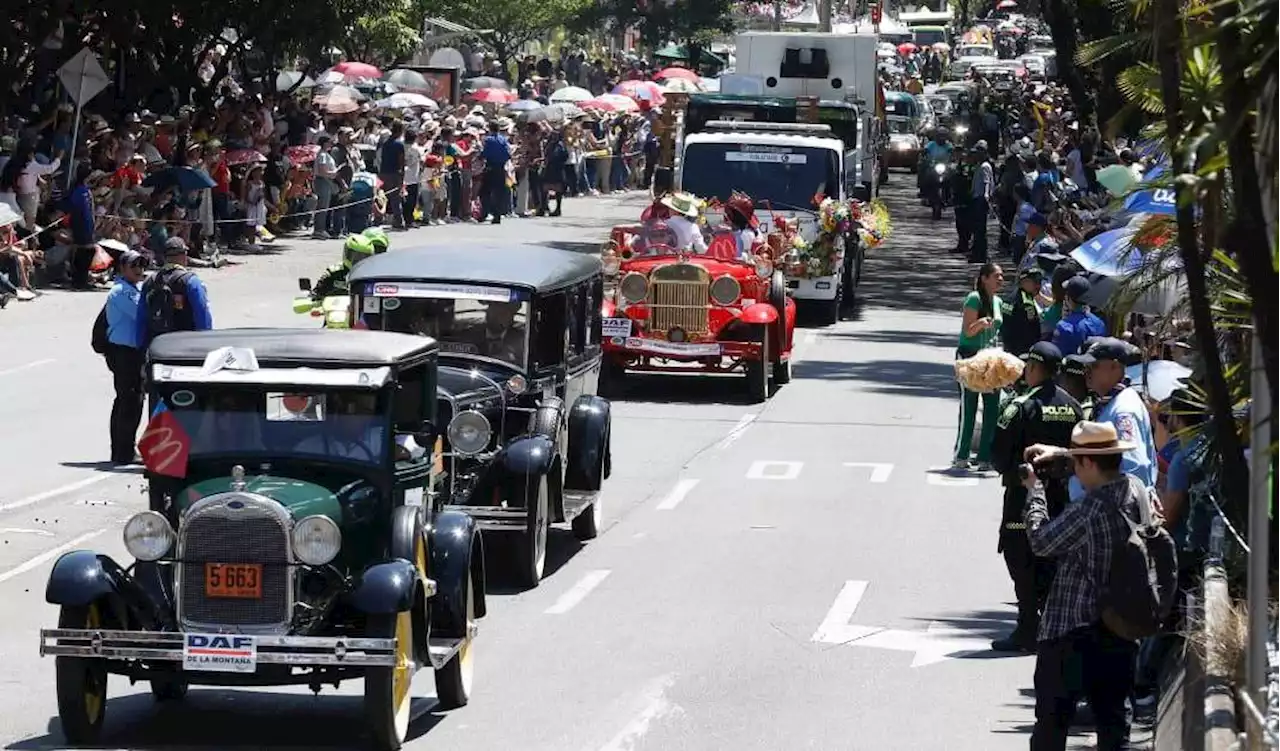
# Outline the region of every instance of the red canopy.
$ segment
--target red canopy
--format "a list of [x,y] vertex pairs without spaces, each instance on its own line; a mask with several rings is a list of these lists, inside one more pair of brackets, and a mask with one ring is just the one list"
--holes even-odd
[[370,64],[352,61],[345,61],[337,64],[331,70],[338,72],[349,78],[361,78],[378,79],[382,77],[382,72],[376,67]]
[[516,92],[492,88],[487,88],[471,92],[466,95],[470,100],[479,103],[502,104],[514,102],[519,98]]
[[701,79],[696,72],[687,68],[675,67],[670,67],[660,71],[653,77],[655,81],[680,78],[696,83]]

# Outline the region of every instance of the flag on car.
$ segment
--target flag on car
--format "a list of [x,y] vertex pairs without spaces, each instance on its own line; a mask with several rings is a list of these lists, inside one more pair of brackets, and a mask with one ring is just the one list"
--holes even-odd
[[153,412],[143,433],[138,442],[138,449],[147,471],[156,474],[178,478],[186,477],[190,443],[189,437],[178,420],[162,400]]

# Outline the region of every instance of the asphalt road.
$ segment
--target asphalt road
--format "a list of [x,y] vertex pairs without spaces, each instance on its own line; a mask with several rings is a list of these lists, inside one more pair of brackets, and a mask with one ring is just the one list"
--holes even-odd
[[[954,237],[949,221],[933,224],[905,187],[915,179],[896,173],[886,194],[897,228],[892,240],[868,259],[855,319],[799,333],[794,380],[764,405],[747,405],[740,380],[636,377],[615,404],[614,475],[605,492],[607,528],[598,540],[579,546],[566,531],[552,537],[548,579],[535,591],[490,595],[490,615],[481,622],[475,694],[468,708],[435,713],[429,672],[418,675],[411,748],[544,751],[875,749],[951,749],[989,751],[1025,748],[1032,715],[1032,658],[994,656],[985,644],[1012,626],[1011,588],[996,549],[999,490],[996,479],[954,478],[945,471],[954,437],[956,409],[951,363],[960,304],[971,270],[945,250]],[[42,600],[49,565],[61,552],[89,547],[127,560],[120,539],[121,522],[145,504],[139,476],[106,469],[109,374],[87,344],[101,294],[56,292],[0,313],[0,477],[0,741],[6,749],[63,748],[55,704],[52,660],[37,657],[37,630],[55,625],[57,611]],[[358,681],[337,692],[194,690],[181,705],[157,707],[145,686],[112,677],[105,744],[122,749],[360,748],[362,730]],[[312,276],[339,256],[337,242],[283,241],[269,254],[238,258],[235,266],[205,273],[218,325],[314,325],[289,311],[298,276]],[[634,219],[644,199],[632,197],[570,200],[562,218],[422,229],[392,237],[396,244],[546,241],[577,249],[593,248],[613,223]]]

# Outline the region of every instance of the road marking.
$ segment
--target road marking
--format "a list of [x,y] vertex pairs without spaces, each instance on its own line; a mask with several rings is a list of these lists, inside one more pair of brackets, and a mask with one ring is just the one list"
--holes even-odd
[[715,450],[723,450],[739,439],[757,418],[759,414],[747,414],[742,417],[722,440],[715,446]]
[[811,345],[819,336],[820,332],[810,329],[809,329],[802,332],[801,343],[806,346]]
[[0,583],[4,582],[30,571],[92,539],[106,532],[107,528],[83,534],[65,543],[36,556],[0,574]]
[[666,497],[658,504],[657,509],[665,511],[675,509],[693,489],[700,483],[700,479],[681,479],[674,487]]
[[571,588],[559,597],[553,605],[544,611],[545,614],[557,615],[567,613],[578,604],[611,573],[610,570],[594,570],[588,572]]
[[989,641],[964,630],[936,622],[930,623],[926,631],[906,630],[856,625],[850,622],[868,587],[868,581],[847,581],[824,619],[811,638],[812,642],[839,645],[848,645],[911,652],[913,657],[910,667],[920,667],[967,655],[989,651]]
[[927,483],[930,485],[942,487],[964,487],[975,486],[979,484],[979,478],[949,474],[952,470],[945,468],[935,468],[927,471],[926,475]]
[[747,471],[745,478],[755,480],[793,480],[798,478],[804,462],[794,461],[779,461],[765,460],[754,462]]
[[683,711],[666,697],[666,692],[675,680],[670,674],[658,678],[648,684],[642,694],[643,707],[610,741],[600,748],[600,751],[631,751],[648,732],[655,721],[665,716],[679,713]]
[[5,376],[53,363],[57,361],[53,359],[42,359],[27,363],[23,365],[11,367],[6,369],[0,370],[0,376]]
[[869,481],[872,483],[886,483],[891,475],[894,465],[889,463],[846,462],[843,465],[847,467],[866,468],[871,468],[871,473]]
[[38,529],[16,528],[0,528],[0,534],[28,534],[47,537],[53,537],[54,533],[44,530]]
[[0,513],[42,502],[49,499],[79,490],[121,475],[110,473],[99,473],[83,479],[9,503],[0,503]]

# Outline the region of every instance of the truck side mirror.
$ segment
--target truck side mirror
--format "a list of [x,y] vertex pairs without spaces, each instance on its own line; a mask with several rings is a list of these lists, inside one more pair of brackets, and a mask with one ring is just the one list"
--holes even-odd
[[310,278],[298,278],[298,284],[299,290],[303,292],[310,292],[312,288],[312,284]]

